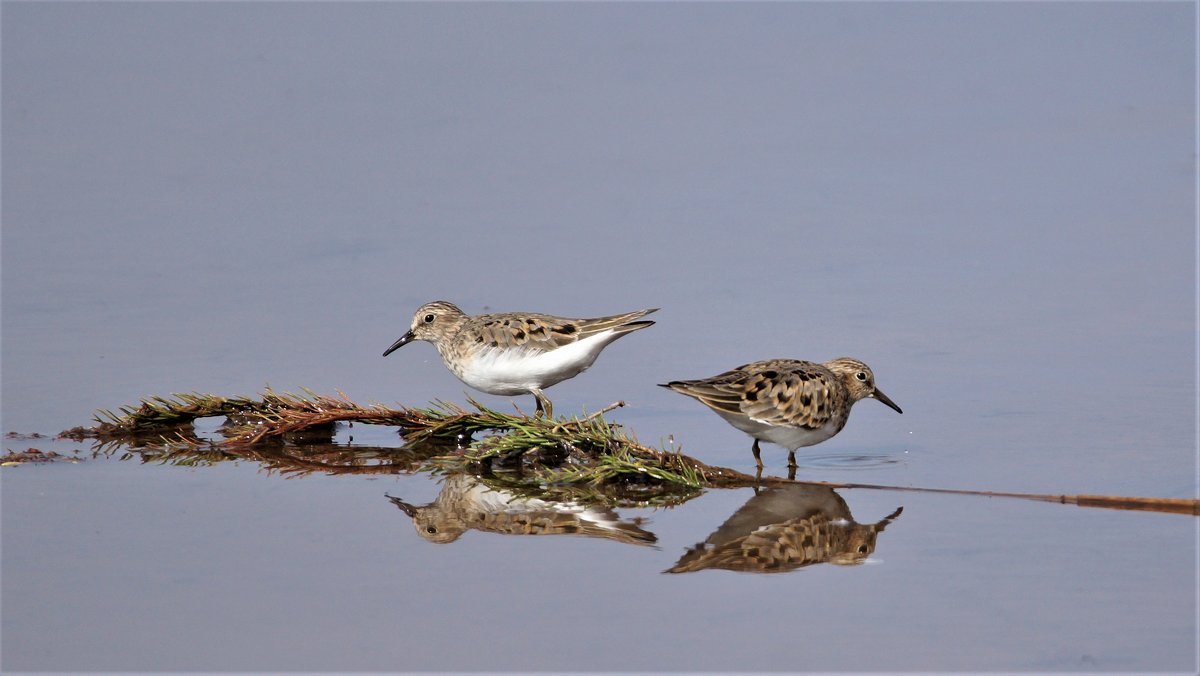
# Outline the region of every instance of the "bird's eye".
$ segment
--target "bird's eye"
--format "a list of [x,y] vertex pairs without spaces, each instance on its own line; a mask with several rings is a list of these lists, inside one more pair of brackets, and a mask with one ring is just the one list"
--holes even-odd
[[434,314],[431,313],[424,316],[423,321],[426,323],[431,323],[433,322],[435,318]]
[[864,382],[868,382],[868,377],[866,373],[862,371],[860,371],[855,374],[855,376],[859,381]]
[[436,534],[437,532],[437,528],[433,526],[428,526],[425,531],[429,534]]

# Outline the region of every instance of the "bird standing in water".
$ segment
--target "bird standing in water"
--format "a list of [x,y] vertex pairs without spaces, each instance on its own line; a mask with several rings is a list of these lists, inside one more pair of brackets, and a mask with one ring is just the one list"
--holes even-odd
[[546,388],[577,375],[590,367],[606,346],[624,335],[654,325],[653,321],[638,319],[657,310],[653,308],[598,318],[567,318],[535,313],[505,313],[468,316],[453,304],[445,301],[433,301],[422,306],[414,313],[410,330],[383,352],[384,356],[415,340],[424,340],[434,344],[447,368],[464,383],[483,392],[498,395],[533,394],[537,411],[552,417],[552,404],[542,391]]
[[674,381],[660,385],[696,399],[713,410],[730,424],[753,437],[752,451],[759,471],[763,466],[760,455],[759,441],[775,443],[789,450],[788,467],[795,469],[795,449],[817,444],[834,436],[845,427],[852,405],[863,398],[874,398],[900,413],[901,409],[876,387],[873,372],[864,362],[850,358],[838,358],[822,364],[792,359],[781,359],[753,362],[709,378],[696,380]]

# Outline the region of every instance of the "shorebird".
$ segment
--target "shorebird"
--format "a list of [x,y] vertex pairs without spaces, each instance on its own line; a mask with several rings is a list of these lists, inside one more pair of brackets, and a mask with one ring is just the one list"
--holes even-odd
[[653,325],[654,321],[636,321],[658,308],[645,309],[612,316],[592,318],[567,318],[543,314],[519,312],[468,316],[453,304],[445,301],[433,301],[422,306],[414,313],[410,329],[384,352],[383,357],[414,340],[424,340],[434,344],[447,368],[465,384],[489,394],[504,395],[532,394],[536,401],[536,411],[552,417],[552,404],[542,390],[587,370],[606,346],[624,335]]
[[698,380],[674,381],[660,385],[696,399],[714,411],[734,427],[750,435],[754,440],[752,448],[757,467],[762,470],[759,441],[775,443],[789,450],[788,467],[795,468],[795,449],[817,444],[834,436],[845,427],[852,405],[863,398],[874,398],[900,413],[901,409],[876,387],[873,372],[864,362],[850,358],[838,358],[822,364],[791,359],[777,359],[749,363],[712,377]]

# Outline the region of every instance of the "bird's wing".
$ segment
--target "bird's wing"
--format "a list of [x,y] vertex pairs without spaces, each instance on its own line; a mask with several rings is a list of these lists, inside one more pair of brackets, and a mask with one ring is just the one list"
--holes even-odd
[[697,399],[718,412],[746,415],[752,419],[766,424],[813,428],[822,427],[832,416],[835,392],[831,374],[820,365],[796,360],[773,360],[747,364],[708,379],[667,383],[667,387]]
[[648,309],[608,317],[577,319],[538,314],[511,313],[484,315],[477,318],[478,336],[476,341],[491,347],[525,348],[540,351],[549,351],[608,330],[613,330],[621,334],[647,327],[654,323],[650,321],[633,321],[656,310]]
[[741,407],[742,412],[753,419],[767,424],[816,429],[827,423],[833,417],[836,384],[828,370],[818,365],[807,362],[784,363],[776,362],[754,370],[744,383]]

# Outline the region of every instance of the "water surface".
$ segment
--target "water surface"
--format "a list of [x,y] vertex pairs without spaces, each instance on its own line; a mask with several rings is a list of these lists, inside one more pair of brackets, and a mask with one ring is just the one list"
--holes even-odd
[[[1024,4],[228,4],[4,3],[3,37],[3,431],[52,433],[87,422],[94,411],[180,390],[249,395],[271,385],[411,405],[466,397],[428,344],[381,357],[421,303],[442,297],[470,312],[528,310],[586,317],[657,306],[656,326],[611,345],[592,370],[550,390],[560,414],[628,401],[613,417],[651,445],[670,438],[700,460],[753,472],[749,439],[694,402],[654,386],[766,358],[863,358],[905,415],[866,400],[839,436],[801,455],[800,477],[822,481],[1050,493],[1196,498],[1195,7],[1182,3]],[[719,570],[664,573],[754,498],[752,489],[710,491],[676,508],[616,510],[656,538],[652,546],[586,536],[530,537],[469,529],[448,545],[427,541],[386,494],[426,506],[445,488],[429,475],[286,476],[246,461],[187,468],[103,458],[2,468],[1,653],[5,670],[880,670],[1193,671],[1197,668],[1196,519],[1011,500],[860,490],[838,491],[855,525],[877,524],[902,507],[861,564],[814,563],[771,575]],[[90,452],[89,445],[7,438],[7,447]],[[393,431],[354,428],[354,444],[396,445]],[[786,452],[765,448],[768,473],[783,474]],[[499,408],[507,399],[470,393]]]

